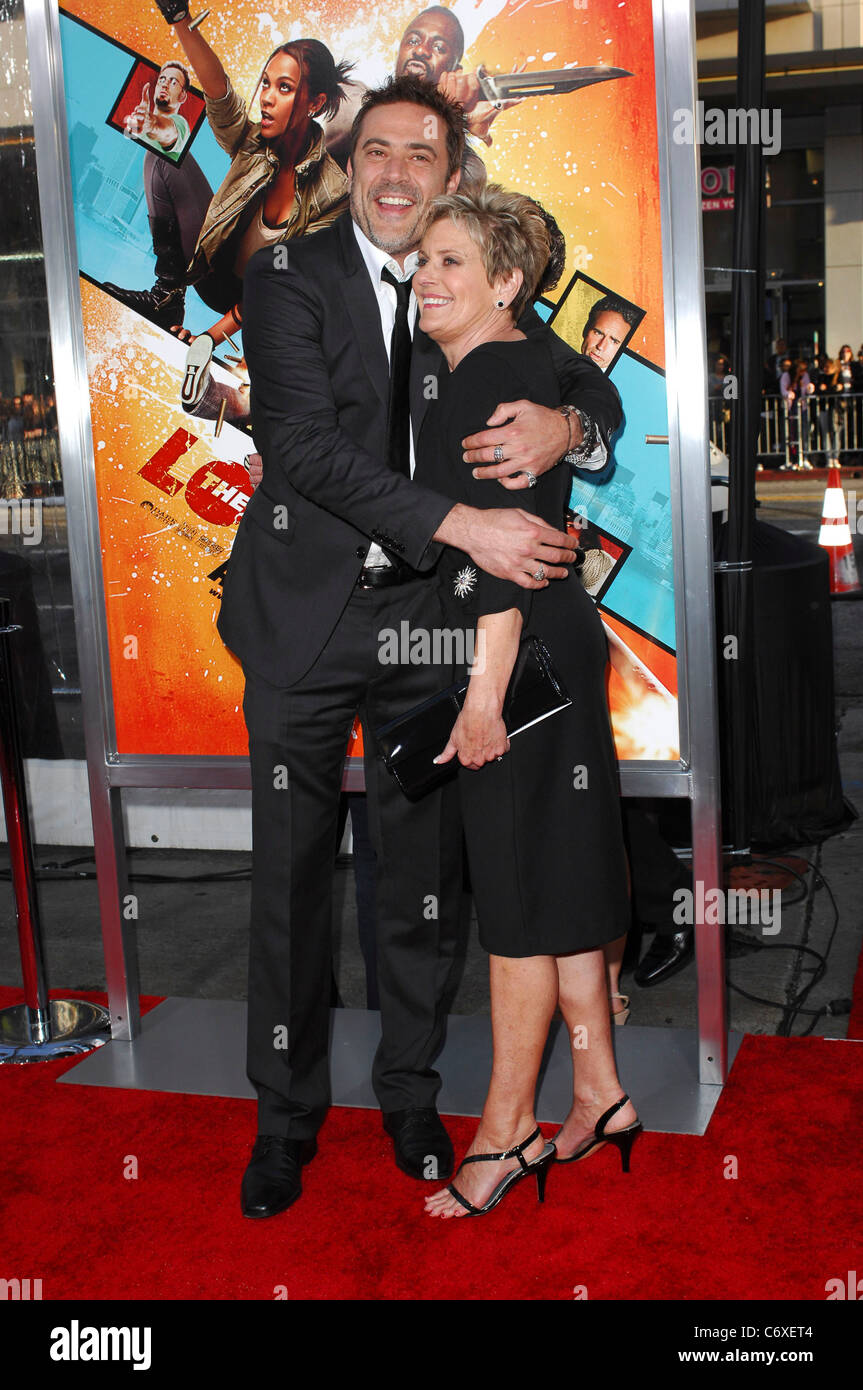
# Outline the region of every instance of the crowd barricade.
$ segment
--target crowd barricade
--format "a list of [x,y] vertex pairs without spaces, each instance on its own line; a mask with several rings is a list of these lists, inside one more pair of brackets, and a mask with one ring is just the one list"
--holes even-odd
[[[816,393],[788,404],[780,395],[762,397],[761,422],[758,445],[758,461],[765,468],[785,468],[826,467],[833,458],[844,464],[854,462],[854,456],[863,455],[863,394],[821,395]],[[723,454],[729,454],[731,403],[721,398],[710,397],[710,438]]]

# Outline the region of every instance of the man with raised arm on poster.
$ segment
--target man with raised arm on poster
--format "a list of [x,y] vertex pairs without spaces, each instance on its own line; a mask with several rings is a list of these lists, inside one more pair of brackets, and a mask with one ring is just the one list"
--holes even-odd
[[190,85],[189,73],[181,63],[172,61],[164,64],[157,78],[151,107],[151,83],[144,84],[139,104],[124,121],[124,133],[128,136],[149,145],[167,157],[177,161],[188,143],[190,127],[180,112],[180,108],[186,100]]
[[[422,219],[430,199],[458,185],[464,140],[463,115],[441,93],[415,78],[404,76],[367,95],[352,134],[351,211],[332,227],[277,254],[270,248],[252,257],[245,280],[245,336],[256,438],[263,457],[263,479],[240,522],[225,580],[219,634],[243,663],[253,794],[253,853],[247,1069],[258,1093],[258,1135],[242,1186],[242,1209],[251,1218],[283,1212],[301,1193],[301,1165],[312,1157],[330,1099],[328,1048],[335,840],[344,755],[354,714],[359,709],[366,733],[366,782],[378,868],[378,967],[382,1034],[371,1077],[399,1167],[415,1177],[441,1179],[452,1171],[452,1146],[434,1106],[441,1081],[433,1065],[443,1038],[461,889],[461,838],[453,784],[411,804],[375,756],[373,730],[450,683],[450,672],[432,664],[383,664],[380,633],[391,629],[433,634],[444,624],[432,571],[443,543],[458,545],[487,571],[531,589],[566,580],[576,541],[519,509],[478,510],[458,505],[411,482],[414,437],[444,362],[438,347],[418,331],[411,282]],[[524,484],[559,461],[569,446],[591,449],[598,433],[607,439],[621,419],[616,393],[598,369],[560,342],[530,310],[519,326],[547,336],[560,376],[564,413],[523,402],[500,406],[516,422],[491,434],[500,458],[525,471]]]

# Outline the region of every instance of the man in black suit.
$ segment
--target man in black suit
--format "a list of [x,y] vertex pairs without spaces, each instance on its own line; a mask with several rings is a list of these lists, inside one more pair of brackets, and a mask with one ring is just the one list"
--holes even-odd
[[[378,871],[378,964],[382,1033],[372,1078],[399,1166],[417,1178],[446,1178],[453,1167],[452,1147],[434,1107],[441,1080],[432,1067],[443,1038],[445,988],[454,957],[461,876],[459,823],[454,785],[410,805],[374,754],[373,729],[448,685],[451,672],[435,665],[383,664],[380,633],[389,630],[432,633],[444,625],[432,571],[442,544],[459,546],[487,571],[533,589],[566,577],[576,540],[519,510],[471,510],[411,482],[412,441],[444,364],[440,350],[421,333],[409,341],[416,306],[409,293],[419,228],[429,199],[457,185],[464,138],[463,118],[441,93],[414,78],[400,78],[368,96],[353,131],[351,216],[279,253],[260,251],[246,271],[243,335],[251,378],[255,435],[263,460],[263,475],[238,530],[224,587],[219,633],[243,663],[253,791],[253,859],[249,994],[248,1070],[259,1096],[258,1137],[243,1182],[243,1211],[259,1218],[284,1210],[301,1194],[300,1167],[314,1152],[316,1135],[329,1103],[328,1053],[332,881],[341,776],[351,720],[359,709],[366,734],[366,783]],[[598,370],[558,343],[565,397],[581,407],[581,417],[534,408],[520,414],[522,434],[532,425],[535,442],[517,458],[507,442],[504,455],[536,474],[557,461],[569,443],[609,433],[620,422],[616,395]],[[537,318],[528,330],[547,332]]]

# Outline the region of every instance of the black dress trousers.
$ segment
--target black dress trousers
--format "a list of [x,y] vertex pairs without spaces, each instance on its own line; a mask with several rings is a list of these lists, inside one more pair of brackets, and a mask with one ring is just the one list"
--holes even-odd
[[[432,632],[446,626],[435,580],[419,579],[386,589],[355,590],[333,634],[306,676],[288,688],[275,688],[247,667],[244,712],[248,728],[253,790],[253,859],[249,987],[248,1073],[260,1096],[258,1131],[302,1140],[316,1135],[330,1101],[328,1054],[333,882],[341,778],[351,723],[358,709],[363,724],[370,831],[377,858],[377,956],[382,1036],[373,1067],[373,1086],[383,1112],[434,1105],[441,1081],[432,1065],[443,1040],[447,986],[456,954],[461,888],[461,828],[455,783],[415,804],[408,802],[375,753],[373,730],[448,685],[454,676],[449,665],[410,662],[410,640],[400,640],[396,662],[391,634]],[[434,655],[434,644],[426,643],[425,656]]]

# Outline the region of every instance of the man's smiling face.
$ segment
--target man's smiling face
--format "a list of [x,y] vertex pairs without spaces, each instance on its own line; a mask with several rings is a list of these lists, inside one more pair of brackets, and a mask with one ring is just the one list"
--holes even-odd
[[393,255],[403,255],[416,247],[427,204],[435,197],[458,186],[458,172],[448,179],[448,162],[444,124],[433,111],[409,101],[375,107],[365,116],[348,170],[351,180],[350,200],[352,216],[372,243]]

